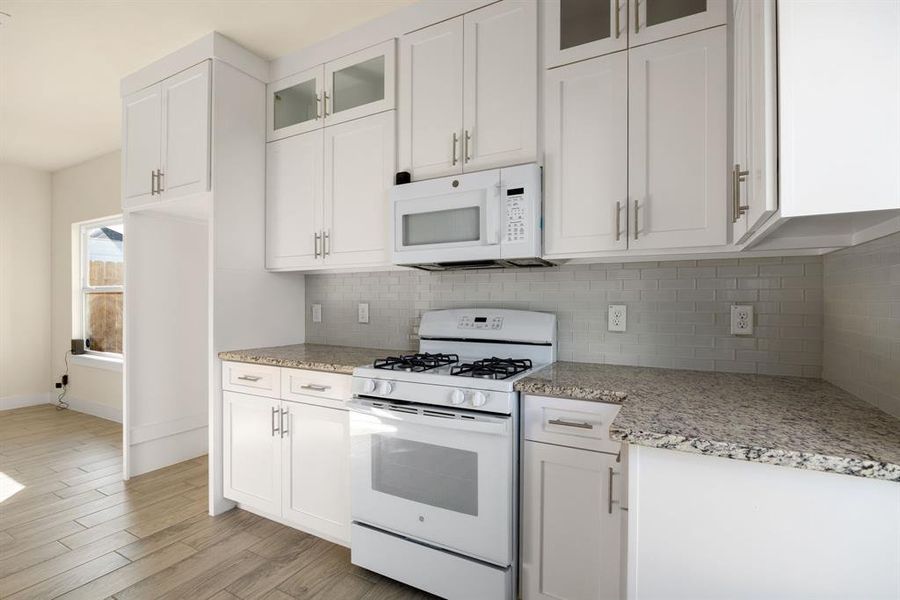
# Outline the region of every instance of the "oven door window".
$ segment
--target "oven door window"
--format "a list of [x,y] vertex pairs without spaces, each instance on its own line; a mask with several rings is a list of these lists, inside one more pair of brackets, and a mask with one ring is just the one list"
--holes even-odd
[[372,451],[371,470],[372,488],[379,492],[448,510],[474,516],[478,516],[478,456],[475,452],[376,434],[371,437]]
[[477,205],[460,208],[441,210],[429,212],[411,213],[402,215],[402,224],[403,246],[407,247],[451,243],[478,242],[481,237],[480,209]]

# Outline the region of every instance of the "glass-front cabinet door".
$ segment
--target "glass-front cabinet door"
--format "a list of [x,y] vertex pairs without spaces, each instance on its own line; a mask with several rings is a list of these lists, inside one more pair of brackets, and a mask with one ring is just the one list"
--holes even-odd
[[640,45],[725,24],[727,18],[726,5],[728,0],[629,0],[629,46]]
[[267,86],[268,105],[267,112],[267,140],[272,141],[316,129],[323,125],[323,67],[319,66],[304,72],[282,79]]
[[545,67],[550,68],[625,49],[627,46],[628,0],[547,0],[541,4],[544,11]]
[[327,63],[324,68],[325,78],[325,88],[323,98],[323,108],[325,125],[330,125],[395,108],[395,41],[391,40]]

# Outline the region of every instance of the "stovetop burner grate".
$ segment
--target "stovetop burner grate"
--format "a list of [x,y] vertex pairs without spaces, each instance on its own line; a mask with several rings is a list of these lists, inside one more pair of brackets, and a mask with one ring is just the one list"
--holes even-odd
[[421,372],[452,364],[459,362],[459,358],[457,354],[431,353],[417,353],[408,355],[392,356],[381,359],[376,359],[373,365],[374,369],[380,369],[396,371]]
[[508,378],[531,369],[533,363],[528,359],[504,359],[493,357],[492,358],[480,360],[451,367],[450,374],[455,376],[479,378],[500,380]]

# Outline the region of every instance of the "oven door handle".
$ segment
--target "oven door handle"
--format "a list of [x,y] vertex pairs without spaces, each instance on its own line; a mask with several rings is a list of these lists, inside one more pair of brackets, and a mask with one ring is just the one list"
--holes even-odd
[[[347,406],[352,413],[373,417],[378,419],[444,429],[451,429],[468,432],[498,435],[510,435],[511,418],[506,417],[486,417],[480,416],[473,419],[448,418],[437,416],[428,416],[417,413],[409,413],[373,407],[357,400],[351,400],[347,402]],[[435,412],[449,412],[441,411],[441,407],[435,407]]]

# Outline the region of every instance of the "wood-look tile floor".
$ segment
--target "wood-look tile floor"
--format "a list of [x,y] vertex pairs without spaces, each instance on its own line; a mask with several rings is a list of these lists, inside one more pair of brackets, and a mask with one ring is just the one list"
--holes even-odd
[[237,509],[214,518],[207,515],[207,464],[205,456],[124,481],[121,477],[121,425],[73,411],[59,411],[47,405],[0,412],[0,599],[9,600],[50,598],[81,599],[257,599],[422,600],[434,597],[350,564],[348,549]]

